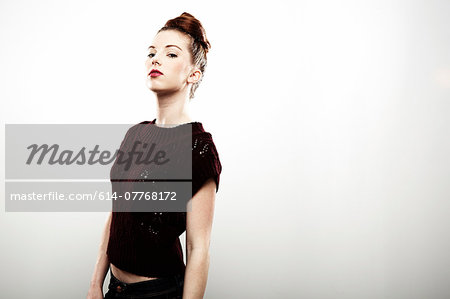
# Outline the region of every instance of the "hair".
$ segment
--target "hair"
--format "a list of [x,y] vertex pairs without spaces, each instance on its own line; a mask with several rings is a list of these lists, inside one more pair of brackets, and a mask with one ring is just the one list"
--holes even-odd
[[195,92],[203,78],[204,71],[207,65],[207,57],[206,55],[211,47],[210,43],[206,37],[206,34],[201,22],[192,15],[184,11],[181,15],[175,18],[168,20],[162,28],[158,32],[158,33],[165,30],[177,30],[182,33],[184,33],[191,37],[191,41],[189,49],[193,62],[194,66],[199,68],[202,73],[202,75],[198,81],[192,85],[190,92],[189,99],[193,98]]

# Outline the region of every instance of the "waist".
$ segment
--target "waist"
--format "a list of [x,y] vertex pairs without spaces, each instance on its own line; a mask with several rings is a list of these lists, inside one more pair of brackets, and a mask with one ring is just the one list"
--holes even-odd
[[149,277],[137,275],[120,269],[111,263],[110,262],[111,273],[119,280],[126,283],[135,283],[150,280],[154,280],[159,278],[157,277]]
[[177,296],[177,298],[181,298],[181,294],[183,290],[184,280],[184,275],[178,274],[153,279],[130,283],[127,283],[119,279],[113,274],[111,269],[111,279],[108,288],[109,289],[108,293],[115,295],[119,293],[123,294],[123,298],[137,298],[152,297],[163,295],[170,296],[170,298]]

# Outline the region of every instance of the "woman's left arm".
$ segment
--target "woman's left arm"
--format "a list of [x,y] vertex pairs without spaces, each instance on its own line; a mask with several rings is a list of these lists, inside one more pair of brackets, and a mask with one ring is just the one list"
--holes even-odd
[[192,204],[191,211],[187,212],[186,225],[186,245],[187,259],[185,276],[184,280],[183,299],[202,299],[206,288],[209,266],[209,254],[210,238],[214,212],[216,189],[216,184],[213,178],[209,178],[191,200]]

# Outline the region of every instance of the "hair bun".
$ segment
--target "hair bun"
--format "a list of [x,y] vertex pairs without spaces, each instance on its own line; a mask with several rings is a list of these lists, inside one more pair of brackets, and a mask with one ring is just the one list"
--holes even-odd
[[173,19],[168,20],[164,26],[164,27],[177,29],[191,36],[194,40],[200,44],[206,53],[208,52],[211,46],[208,40],[207,40],[205,31],[200,21],[190,14],[184,11],[181,15]]

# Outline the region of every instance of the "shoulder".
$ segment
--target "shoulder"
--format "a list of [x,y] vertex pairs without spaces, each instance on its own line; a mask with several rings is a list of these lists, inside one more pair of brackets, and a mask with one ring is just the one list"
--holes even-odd
[[145,125],[153,123],[150,121],[142,121],[140,122],[135,124],[130,127],[127,131],[127,135],[132,135],[136,134],[136,133],[141,131],[147,127]]
[[198,155],[203,156],[207,154],[217,155],[218,156],[217,150],[212,134],[209,132],[204,131],[204,132],[193,134],[192,139],[192,147],[193,153]]
[[220,160],[219,153],[215,144],[211,133],[207,132],[204,132],[200,134],[193,135],[192,146],[192,156],[194,167],[194,169],[200,169],[204,172],[208,173],[212,172],[220,174],[222,167]]

